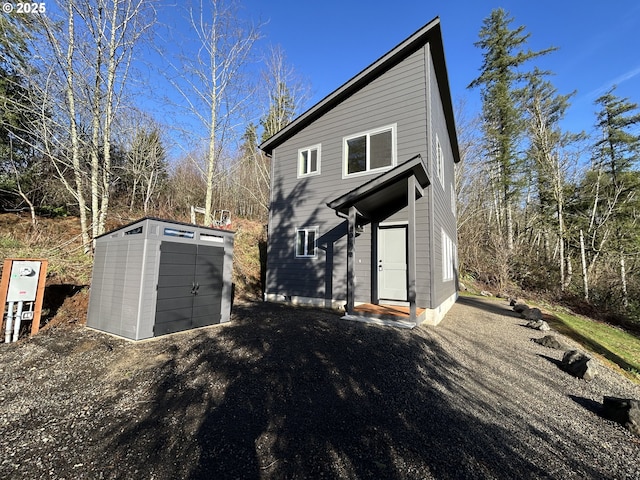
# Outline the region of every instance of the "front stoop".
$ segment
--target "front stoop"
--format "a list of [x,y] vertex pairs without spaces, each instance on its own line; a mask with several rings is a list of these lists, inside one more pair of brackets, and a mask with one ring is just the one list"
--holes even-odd
[[387,326],[391,326],[399,328],[407,328],[411,329],[422,322],[426,318],[425,309],[418,308],[416,322],[412,322],[410,319],[409,307],[404,306],[369,304],[362,304],[355,307],[353,311],[346,314],[342,319]]

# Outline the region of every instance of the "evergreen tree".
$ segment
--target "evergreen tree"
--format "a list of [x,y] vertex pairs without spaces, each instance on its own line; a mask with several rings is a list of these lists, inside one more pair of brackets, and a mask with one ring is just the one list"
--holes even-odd
[[496,195],[500,200],[500,216],[503,222],[501,229],[506,234],[508,250],[512,250],[514,246],[514,229],[512,213],[513,206],[521,192],[521,175],[524,161],[518,153],[518,145],[524,130],[523,115],[519,105],[522,95],[522,83],[529,75],[520,68],[528,61],[550,52],[553,48],[535,52],[523,49],[529,37],[523,25],[513,30],[509,27],[513,20],[504,9],[493,9],[489,17],[485,19],[479,34],[479,41],[474,44],[483,50],[483,63],[478,77],[470,83],[469,88],[480,87],[483,106],[483,126],[485,137],[485,145],[487,156],[493,164],[491,170],[495,176]]
[[24,200],[30,205],[33,215],[33,205],[26,192],[31,192],[37,184],[36,179],[40,165],[40,158],[34,155],[32,146],[37,141],[30,126],[34,119],[34,114],[31,107],[35,101],[28,86],[27,78],[33,73],[33,68],[28,61],[28,42],[32,39],[36,32],[33,16],[16,14],[0,16],[0,202],[11,209]]
[[[627,257],[629,253],[640,251],[640,237],[638,230],[640,203],[637,192],[640,187],[640,173],[635,169],[640,159],[640,135],[633,132],[633,127],[640,124],[640,115],[638,105],[615,95],[614,87],[595,101],[600,108],[597,117],[597,128],[602,132],[602,136],[594,145],[593,164],[597,173],[597,180],[593,204],[592,224],[595,224],[594,231],[610,237],[606,251],[618,258],[619,264],[621,298],[623,307],[627,307],[629,303],[627,284]],[[600,244],[607,247],[603,239]]]
[[269,92],[269,100],[270,104],[268,113],[261,119],[260,123],[263,128],[261,139],[263,142],[288,125],[292,120],[295,114],[295,101],[293,97],[290,93],[286,83],[279,81],[274,92]]

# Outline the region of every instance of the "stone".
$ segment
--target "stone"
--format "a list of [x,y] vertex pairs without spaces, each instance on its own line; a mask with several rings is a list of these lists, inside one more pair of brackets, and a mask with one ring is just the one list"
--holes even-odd
[[527,304],[523,303],[515,303],[517,304],[513,305],[513,309],[515,312],[520,313],[527,309],[529,309],[529,307]]
[[542,320],[543,316],[541,310],[537,308],[528,308],[520,312],[522,317],[527,320],[532,321]]
[[584,379],[586,381],[592,381],[597,372],[596,361],[586,354],[577,350],[570,350],[565,353],[561,362],[561,368],[568,373],[578,378]]
[[533,341],[545,347],[563,351],[569,350],[571,348],[567,344],[560,340],[554,335],[548,335],[537,339],[533,339]]
[[530,328],[542,331],[549,331],[551,330],[549,326],[546,321],[542,320],[532,320],[527,323],[526,325],[529,329]]
[[480,295],[485,297],[489,297],[493,295],[489,292],[484,290],[480,292]]
[[458,285],[460,291],[466,291],[468,290],[465,284],[461,282],[459,282]]
[[606,418],[621,424],[633,433],[640,436],[640,400],[619,398],[615,397],[605,396],[603,403],[602,415]]

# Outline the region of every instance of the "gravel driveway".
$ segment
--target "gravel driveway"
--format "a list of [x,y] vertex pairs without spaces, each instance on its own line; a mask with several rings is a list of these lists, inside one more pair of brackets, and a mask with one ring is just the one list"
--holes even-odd
[[505,303],[462,297],[439,326],[405,330],[341,321],[334,313],[262,303],[235,305],[232,323],[134,344],[81,327],[55,329],[14,345],[0,344],[0,478],[280,479],[357,478],[366,479],[479,478],[640,479],[640,440],[622,427],[597,415],[604,395],[640,398],[640,387],[602,366],[592,383],[572,378],[556,366],[563,352],[547,349],[530,340],[543,335],[525,327]]

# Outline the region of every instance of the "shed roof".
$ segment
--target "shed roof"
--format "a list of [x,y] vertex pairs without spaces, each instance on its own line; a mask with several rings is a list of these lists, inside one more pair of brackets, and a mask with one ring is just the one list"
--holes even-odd
[[260,149],[270,156],[274,149],[330,110],[396,65],[426,44],[430,44],[438,84],[455,162],[459,162],[460,158],[450,91],[442,39],[439,17],[436,17],[394,48],[330,94],[260,145]]

